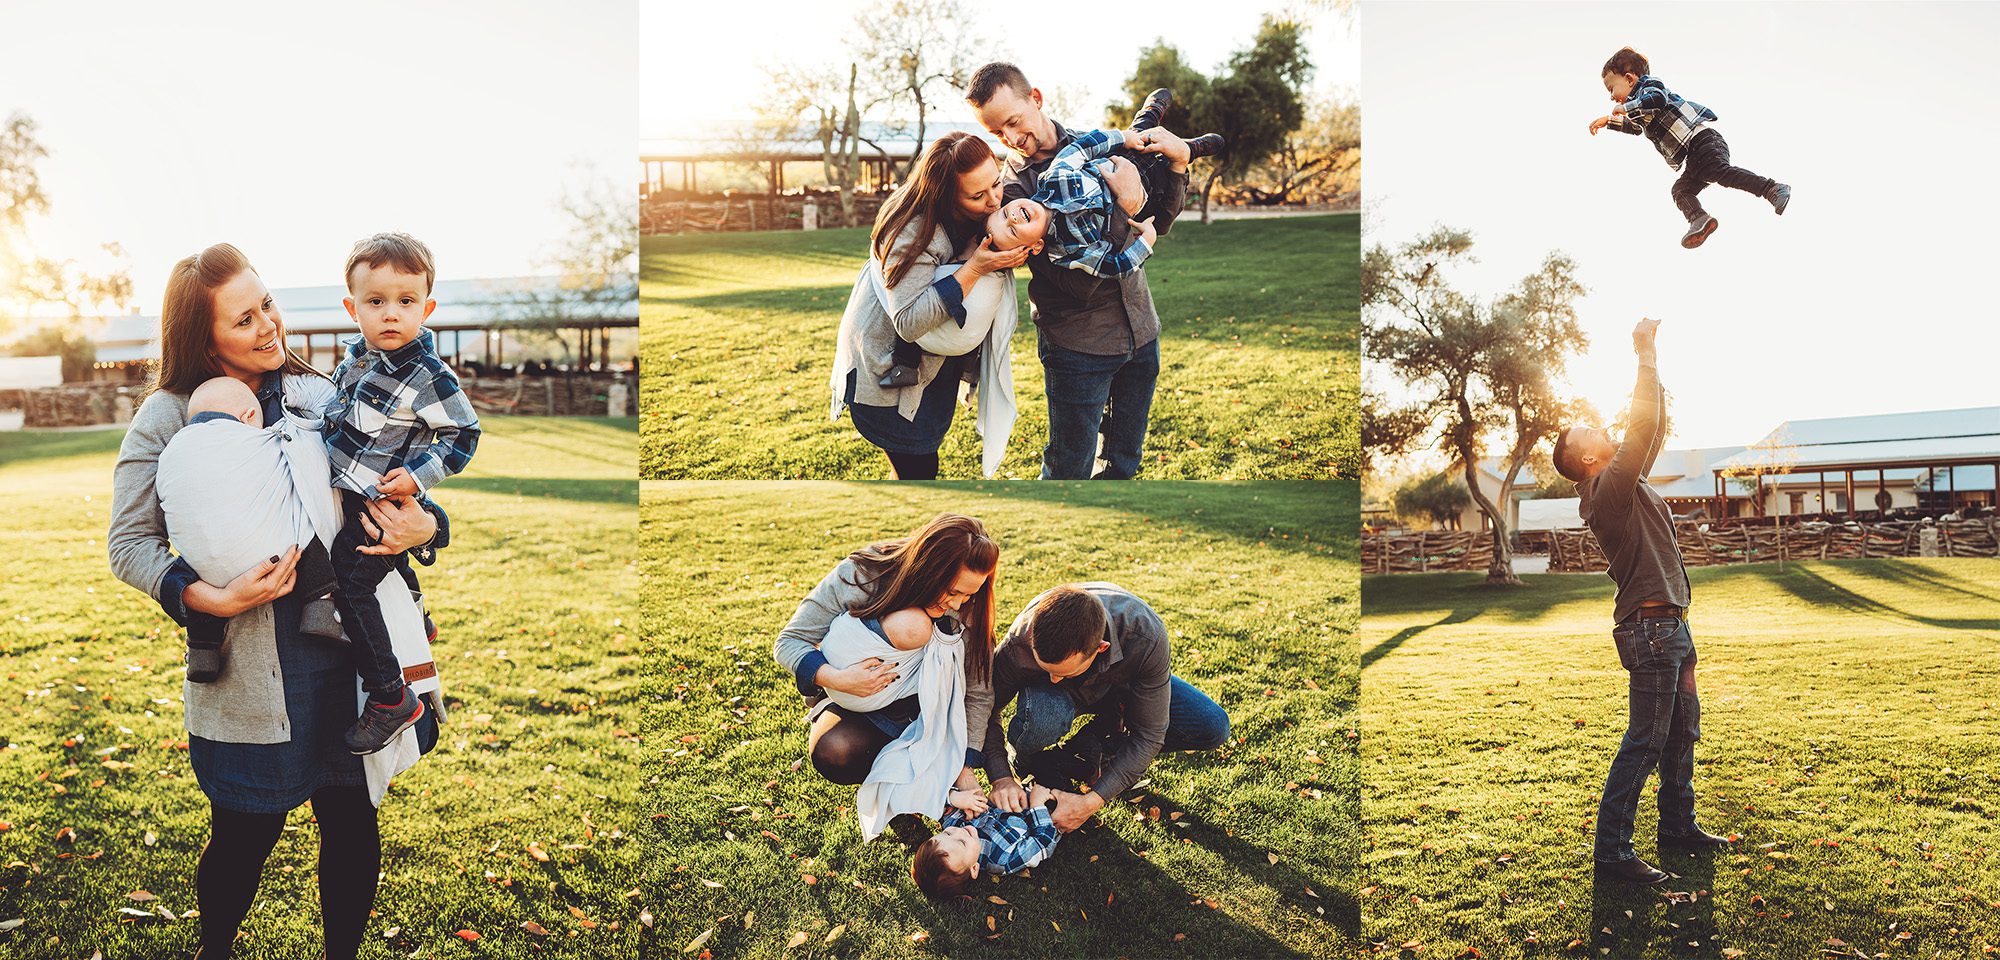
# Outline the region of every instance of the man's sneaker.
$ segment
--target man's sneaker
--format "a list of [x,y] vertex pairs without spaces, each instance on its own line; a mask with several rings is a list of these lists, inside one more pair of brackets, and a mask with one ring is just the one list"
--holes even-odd
[[1704,213],[1691,220],[1689,229],[1682,239],[1680,244],[1685,248],[1692,249],[1701,246],[1706,239],[1715,231],[1720,223],[1713,217]]
[[1787,207],[1791,193],[1791,188],[1788,184],[1774,183],[1772,187],[1764,193],[1764,198],[1771,203],[1776,213],[1781,216]]
[[367,755],[378,752],[416,723],[424,713],[422,700],[405,685],[399,703],[385,706],[370,697],[360,716],[345,735],[345,741],[350,752],[356,755]]
[[1190,151],[1190,161],[1211,156],[1218,156],[1224,153],[1226,148],[1225,140],[1220,134],[1208,133],[1191,139],[1187,141]]
[[189,644],[186,649],[186,679],[194,683],[212,683],[218,679],[222,671],[224,661],[221,647]]
[[1159,88],[1150,93],[1132,119],[1131,130],[1142,130],[1162,126],[1174,100],[1170,90],[1166,88]]

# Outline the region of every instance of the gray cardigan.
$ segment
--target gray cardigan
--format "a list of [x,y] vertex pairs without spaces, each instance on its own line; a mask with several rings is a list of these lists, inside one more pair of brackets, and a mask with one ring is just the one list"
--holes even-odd
[[[168,545],[165,520],[155,486],[159,455],[173,435],[187,424],[187,397],[158,390],[146,399],[129,425],[115,466],[111,518],[107,541],[111,570],[120,580],[158,600],[163,579],[176,560]],[[189,733],[212,741],[240,743],[281,743],[291,740],[271,604],[263,604],[227,620],[225,631],[226,662],[217,681],[200,684],[184,682],[184,724]]]
[[[924,249],[901,280],[888,288],[892,308],[886,310],[872,292],[873,282],[865,273],[858,279],[839,330],[836,355],[858,372],[852,401],[873,406],[896,406],[906,419],[913,418],[925,388],[935,379],[946,358],[926,353],[921,358],[918,384],[899,388],[883,388],[877,384],[893,364],[893,353],[898,339],[913,341],[944,324],[957,321],[935,286],[936,267],[953,261],[955,253],[945,230],[940,225],[926,241],[918,236],[919,223],[912,221],[890,245],[888,263],[883,264],[885,285],[889,268],[911,244],[924,242]],[[845,377],[847,369],[836,369],[836,382]]]
[[[870,593],[856,583],[858,576],[852,558],[842,560],[801,603],[774,643],[773,654],[777,663],[795,676],[802,661],[816,650],[834,619],[871,599]],[[977,749],[992,707],[993,695],[990,669],[986,682],[975,684],[968,679],[965,698],[969,742]]]

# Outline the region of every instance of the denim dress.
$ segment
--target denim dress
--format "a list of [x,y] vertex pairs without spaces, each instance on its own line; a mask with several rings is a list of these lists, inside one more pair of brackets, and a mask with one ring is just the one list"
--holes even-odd
[[[230,743],[189,735],[189,756],[198,785],[216,807],[252,814],[284,813],[302,804],[323,786],[365,786],[362,758],[347,751],[343,735],[359,714],[357,671],[349,645],[300,633],[299,624],[305,598],[290,593],[272,602],[274,630],[292,739],[281,743]],[[267,424],[282,415],[281,374],[271,373],[257,392]],[[438,737],[435,713],[428,711],[415,727],[421,750],[429,752]]]

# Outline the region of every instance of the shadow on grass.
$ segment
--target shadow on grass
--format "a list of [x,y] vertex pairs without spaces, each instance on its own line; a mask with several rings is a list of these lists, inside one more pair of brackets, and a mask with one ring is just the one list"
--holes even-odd
[[[934,903],[906,887],[900,899],[905,910],[948,934],[935,945],[955,957],[980,949],[1011,954],[1005,927],[993,941],[986,941],[985,916],[1002,912],[983,898],[996,893],[1029,910],[1053,907],[1046,898],[1066,895],[1072,898],[1057,915],[1064,924],[1062,945],[1033,948],[1035,956],[1153,956],[1176,949],[1175,934],[1184,934],[1195,955],[1242,957],[1297,957],[1305,955],[1259,928],[1233,920],[1226,910],[1206,908],[1199,895],[1099,823],[1065,836],[1046,862],[1030,870],[1031,876],[975,885],[971,895],[950,903]],[[1316,902],[1302,892],[1309,884],[1297,872],[1269,867],[1261,852],[1204,825],[1179,831],[1248,875],[1283,874],[1271,887],[1280,901],[1310,914],[1321,905],[1351,939],[1358,930],[1358,904],[1347,893],[1313,888],[1325,900]],[[1021,886],[1031,883],[1050,891],[1038,897]],[[1091,916],[1090,922],[1070,924],[1078,909]],[[1168,803],[1161,803],[1161,823],[1168,822]]]
[[586,503],[610,503],[636,505],[639,500],[639,484],[637,480],[554,479],[529,477],[495,476],[461,477],[453,479],[449,487],[455,490],[564,500]]
[[1715,857],[1729,854],[1729,850],[1676,852],[1662,857],[1656,866],[1675,875],[1655,887],[1593,879],[1591,935],[1593,946],[1615,957],[1654,955],[1649,950],[1658,939],[1668,940],[1673,957],[1722,957],[1714,903]]
[[1116,510],[1155,521],[1266,544],[1279,550],[1353,561],[1358,547],[1358,487],[1352,483],[1300,480],[1234,484],[1194,481],[1156,481],[1117,483],[1086,481],[981,481],[940,484],[940,489],[960,488],[1017,500]]
[[1484,611],[1459,607],[1433,623],[1407,627],[1372,647],[1363,653],[1360,660],[1360,666],[1364,671],[1373,663],[1392,652],[1403,643],[1432,628],[1468,622]]
[[[1814,569],[1799,566],[1787,571],[1785,576],[1773,578],[1778,586],[1790,592],[1797,598],[1819,606],[1835,608],[1860,615],[1903,621],[1942,628],[1988,630],[2000,629],[2000,618],[1940,618],[1920,615],[1862,595],[1830,580]],[[1884,567],[1873,569],[1857,566],[1854,572],[1890,583],[1903,583],[1919,589],[1947,589],[1987,599],[1990,595],[1976,593],[1964,587],[1948,584],[1949,579],[1930,574]]]

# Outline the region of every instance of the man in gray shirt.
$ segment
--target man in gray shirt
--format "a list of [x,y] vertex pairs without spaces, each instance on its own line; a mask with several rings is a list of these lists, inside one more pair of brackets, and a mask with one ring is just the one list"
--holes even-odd
[[[972,746],[984,755],[993,805],[1009,811],[1024,811],[1028,799],[1007,756],[1011,745],[1021,770],[1055,791],[1054,822],[1064,833],[1078,828],[1108,801],[1137,781],[1161,750],[1208,750],[1228,742],[1229,719],[1220,706],[1185,681],[1171,675],[1168,633],[1159,616],[1142,599],[1111,583],[1093,582],[1058,586],[1034,598],[994,649],[991,708],[979,728],[968,731]],[[1096,714],[1067,744],[1055,746],[1079,715]],[[1018,706],[1003,738],[999,716],[1004,706],[1018,698]],[[1068,788],[1081,780],[1080,793]]]
[[1621,663],[1629,674],[1628,726],[1610,769],[1598,809],[1593,857],[1599,876],[1642,884],[1659,883],[1669,875],[1639,859],[1631,841],[1644,782],[1656,766],[1660,772],[1658,847],[1701,850],[1726,846],[1730,841],[1703,831],[1696,823],[1692,760],[1694,743],[1700,738],[1695,649],[1685,618],[1691,596],[1668,505],[1645,480],[1664,440],[1664,393],[1658,378],[1655,336],[1658,320],[1642,319],[1632,332],[1639,368],[1625,436],[1620,443],[1601,427],[1570,427],[1557,435],[1553,459],[1558,473],[1577,484],[1581,515],[1609,561],[1608,573],[1617,585],[1613,637]]
[[[1051,264],[1044,254],[1029,257],[1031,316],[1038,329],[1038,353],[1044,368],[1050,427],[1041,476],[1046,479],[1090,479],[1101,438],[1104,467],[1095,477],[1124,480],[1137,474],[1160,362],[1158,344],[1160,328],[1143,267],[1123,276],[1108,279]],[[1058,125],[1042,111],[1042,95],[1013,64],[995,62],[978,68],[967,88],[967,99],[982,125],[1017,154],[1003,174],[1006,201],[1034,195],[1040,174],[1076,133]],[[1189,146],[1180,137],[1158,128],[1148,132],[1158,152],[1173,161],[1163,196],[1156,198],[1163,224],[1179,214],[1186,201]],[[1131,225],[1113,215],[1106,235],[1116,250],[1127,244]]]

